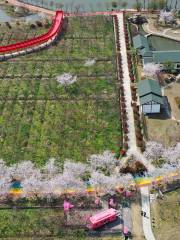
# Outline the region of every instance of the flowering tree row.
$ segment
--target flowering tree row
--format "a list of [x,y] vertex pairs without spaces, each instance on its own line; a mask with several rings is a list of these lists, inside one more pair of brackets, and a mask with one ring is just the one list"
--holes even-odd
[[117,165],[121,162],[115,158],[114,154],[109,151],[105,151],[103,154],[93,155],[90,156],[86,164],[75,162],[68,160],[67,159],[62,167],[58,167],[55,163],[55,159],[50,159],[45,166],[40,169],[35,167],[33,163],[29,161],[24,161],[20,163],[9,166],[7,166],[2,159],[0,162],[0,176],[1,180],[0,185],[0,193],[1,197],[6,197],[8,194],[12,184],[14,180],[19,180],[23,189],[22,197],[26,197],[34,195],[42,197],[55,196],[65,192],[67,190],[74,190],[80,192],[84,192],[89,185],[97,189],[103,189],[104,194],[114,192],[116,187],[120,186],[127,189],[133,181],[133,177],[129,174],[120,174],[115,171]]
[[[50,159],[45,166],[39,169],[30,161],[24,161],[20,163],[9,166],[7,166],[3,160],[0,160],[0,196],[5,198],[8,196],[13,180],[20,181],[23,189],[22,197],[38,196],[42,198],[47,197],[59,196],[60,195],[68,190],[73,190],[82,193],[86,191],[89,185],[105,194],[110,193],[112,195],[119,186],[125,190],[131,189],[132,184],[134,184],[134,180],[132,175],[128,173],[126,174],[119,173],[118,169],[125,169],[122,161],[116,159],[113,153],[106,151],[101,154],[97,154],[91,155],[85,164],[68,160],[65,161],[63,166],[59,167],[55,164],[55,159]],[[146,166],[147,171],[147,176],[156,177],[160,175],[167,175],[173,171],[177,170],[179,168],[180,158],[180,143],[173,147],[170,147],[166,149],[160,144],[153,142],[148,142],[146,150],[143,155],[134,154],[133,158]],[[152,161],[160,157],[166,159],[161,167],[149,168],[148,161]]]

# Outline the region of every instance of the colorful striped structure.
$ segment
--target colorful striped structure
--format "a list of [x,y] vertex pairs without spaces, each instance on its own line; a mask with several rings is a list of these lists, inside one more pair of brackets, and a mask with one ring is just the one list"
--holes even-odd
[[14,181],[11,186],[10,189],[9,193],[13,195],[21,195],[23,193],[23,189],[21,185],[20,181]]

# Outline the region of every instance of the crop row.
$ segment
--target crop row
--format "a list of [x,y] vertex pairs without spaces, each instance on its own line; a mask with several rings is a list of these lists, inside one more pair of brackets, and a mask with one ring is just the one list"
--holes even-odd
[[97,78],[90,78],[78,77],[76,82],[72,85],[67,86],[65,87],[61,85],[53,78],[24,78],[24,80],[17,78],[10,79],[6,78],[0,81],[0,100],[42,100],[47,100],[49,99],[56,100],[87,99],[102,99],[100,98],[109,99],[113,99],[116,93],[115,86],[115,80],[111,77],[107,78],[103,77]]
[[86,161],[86,158],[89,154],[109,149],[117,151],[118,141],[120,133],[119,130],[117,107],[116,101],[95,100],[87,101],[83,100],[75,101],[52,101],[48,100],[40,101],[12,101],[0,102],[1,117],[0,118],[0,156],[9,163],[18,162],[22,160],[28,160],[35,161],[37,165],[41,165],[47,161],[49,157],[54,157],[59,161],[66,158],[70,158],[77,160]]
[[83,76],[107,76],[111,76],[115,75],[115,71],[114,64],[113,66],[114,60],[112,59],[108,61],[98,61],[93,65],[88,67],[84,65],[86,61],[80,61],[82,62],[77,61],[69,62],[54,61],[48,62],[50,61],[38,61],[32,62],[34,61],[16,62],[9,62],[2,64],[1,63],[1,67],[0,78],[29,77],[37,76],[44,77],[50,77],[59,75],[65,72],[69,72],[76,75]]

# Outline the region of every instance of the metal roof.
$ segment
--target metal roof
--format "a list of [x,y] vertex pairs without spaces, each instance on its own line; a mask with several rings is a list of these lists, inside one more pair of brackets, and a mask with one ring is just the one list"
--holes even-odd
[[147,38],[142,35],[139,34],[134,37],[133,38],[133,42],[134,48],[138,49],[145,48],[146,48],[147,51],[151,50],[149,48],[149,44]]
[[149,102],[154,101],[160,104],[163,104],[163,102],[161,90],[159,83],[155,80],[151,80],[147,79],[148,80],[140,80],[138,84],[138,91],[140,99],[140,101],[141,105]]
[[174,63],[180,63],[180,51],[178,50],[174,51],[153,51],[153,61],[157,63],[171,62]]
[[[180,63],[180,50],[164,51],[151,51],[148,41],[148,39],[144,36],[139,34],[134,37],[133,38],[133,42],[134,48],[138,49],[140,53],[140,55],[144,58],[146,63],[149,62],[162,63],[169,62],[176,63]],[[147,59],[145,58],[149,58]]]
[[152,57],[148,57],[144,56],[143,59],[143,64],[152,63],[153,62],[153,58]]
[[143,57],[152,57],[153,56],[152,51],[151,51],[146,48],[144,48],[140,50],[140,55]]
[[161,97],[153,94],[151,93],[142,97],[140,97],[140,104],[143,105],[149,103],[153,101],[160,104],[163,104],[163,99],[161,95]]

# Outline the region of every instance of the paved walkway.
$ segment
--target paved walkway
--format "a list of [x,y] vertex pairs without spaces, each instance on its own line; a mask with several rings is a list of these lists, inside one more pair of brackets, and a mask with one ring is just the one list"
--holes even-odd
[[[139,157],[142,162],[144,161],[145,165],[147,166],[147,162],[143,155],[142,155],[137,147],[136,142],[135,126],[134,122],[134,118],[133,109],[131,105],[132,98],[130,85],[131,87],[131,80],[130,80],[128,64],[127,59],[127,52],[125,38],[124,30],[124,26],[123,13],[119,13],[118,15],[117,13],[118,19],[119,31],[119,35],[121,50],[122,65],[123,75],[123,81],[125,96],[128,121],[128,126],[129,134],[128,132],[129,142],[128,141],[129,148],[128,152],[129,154],[133,153],[137,156],[139,156]],[[149,190],[148,187],[141,187],[142,210],[142,211],[147,212],[146,213],[149,218],[142,217],[144,235],[147,240],[155,240],[151,227],[150,212],[149,194]],[[152,170],[153,166],[149,163],[148,167]]]
[[147,36],[151,34],[159,36],[165,37],[170,39],[179,41],[179,37],[172,36],[172,34],[170,33],[166,33],[170,30],[169,28],[164,30],[164,31],[161,32],[157,31],[156,31],[149,26],[151,25],[147,23],[142,25],[143,26],[143,30],[148,33]]
[[146,239],[149,240],[155,240],[154,234],[153,234],[151,226],[150,209],[149,191],[149,190],[148,186],[144,186],[146,187],[141,187],[140,191],[141,193],[142,210],[144,212],[146,212],[146,217],[142,217],[143,227],[144,234]]
[[129,131],[128,135],[129,141],[128,139],[129,151],[128,149],[129,152],[133,151],[137,151],[136,140],[135,130],[134,117],[133,109],[131,105],[132,100],[131,91],[131,87],[130,89],[131,82],[130,78],[129,73],[127,58],[127,52],[125,38],[124,30],[124,26],[123,13],[119,13],[118,15],[117,13],[118,19],[119,31],[119,35],[121,50],[122,65],[123,75],[123,81],[124,89],[126,104],[126,108],[128,120],[127,121],[128,127],[128,131]]

